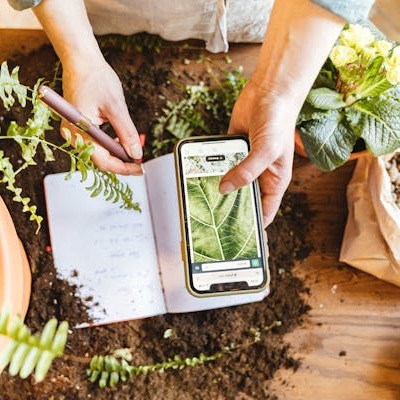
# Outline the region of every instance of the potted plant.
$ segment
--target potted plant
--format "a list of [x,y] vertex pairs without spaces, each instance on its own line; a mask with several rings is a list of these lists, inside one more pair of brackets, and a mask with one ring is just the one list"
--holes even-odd
[[400,119],[399,115],[400,103],[400,43],[387,41],[382,33],[371,24],[367,24],[346,25],[320,72],[311,89],[298,117],[295,141],[297,153],[310,158],[317,166],[326,171],[332,171],[349,159],[353,151],[364,150],[375,156],[391,153],[400,147]]

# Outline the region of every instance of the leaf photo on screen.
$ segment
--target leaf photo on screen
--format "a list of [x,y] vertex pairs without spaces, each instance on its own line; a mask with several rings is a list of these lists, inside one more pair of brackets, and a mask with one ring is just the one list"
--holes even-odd
[[244,187],[228,195],[221,195],[218,190],[221,176],[203,176],[187,178],[187,186],[194,262],[210,262],[251,258],[256,258],[258,254],[250,186]]

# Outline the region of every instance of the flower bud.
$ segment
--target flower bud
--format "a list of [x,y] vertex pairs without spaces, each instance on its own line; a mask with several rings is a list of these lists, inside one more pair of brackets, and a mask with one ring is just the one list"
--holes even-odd
[[358,59],[357,52],[352,48],[345,46],[338,45],[333,48],[330,55],[330,58],[337,69],[348,64],[354,62]]
[[371,31],[367,28],[360,25],[356,25],[350,24],[348,28],[342,31],[341,36],[340,34],[339,40],[340,44],[346,46],[359,50],[370,45],[374,41],[374,37]]
[[389,82],[393,85],[396,85],[400,83],[400,65],[392,68],[389,68],[386,73],[386,77]]
[[385,40],[378,40],[373,43],[373,45],[375,49],[378,54],[384,56],[382,57],[387,57],[392,47],[392,43],[389,42]]

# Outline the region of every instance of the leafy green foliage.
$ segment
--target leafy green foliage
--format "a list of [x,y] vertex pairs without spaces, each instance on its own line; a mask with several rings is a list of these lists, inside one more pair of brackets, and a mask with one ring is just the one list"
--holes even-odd
[[95,355],[91,360],[87,373],[89,381],[93,383],[98,382],[99,388],[104,388],[108,386],[112,387],[117,385],[120,381],[124,382],[133,377],[139,375],[154,372],[163,372],[169,369],[177,369],[181,370],[187,367],[193,367],[204,364],[208,362],[217,360],[225,353],[229,352],[231,348],[227,347],[226,349],[209,356],[202,353],[197,357],[185,358],[181,358],[178,354],[166,361],[154,364],[133,366],[124,358],[120,359],[110,355],[102,356]]
[[93,151],[93,144],[86,143],[80,135],[76,135],[75,148],[70,149],[71,133],[65,129],[64,134],[66,138],[66,142],[61,147],[63,150],[67,148],[67,153],[70,158],[70,170],[66,177],[67,180],[70,179],[72,173],[76,171],[80,172],[82,182],[87,182],[90,171],[94,181],[85,188],[91,193],[91,197],[96,197],[102,193],[106,201],[110,201],[114,203],[120,202],[120,207],[126,209],[140,211],[140,207],[138,203],[133,202],[133,194],[129,186],[118,179],[115,174],[97,169],[90,157]]
[[400,98],[394,98],[382,95],[373,102],[364,100],[359,102],[354,105],[355,112],[359,117],[357,123],[353,123],[352,129],[362,137],[366,143],[367,148],[373,155],[377,156],[390,153],[396,150],[400,147]]
[[11,73],[10,73],[6,63],[3,62],[0,69],[0,97],[6,109],[13,105],[15,101],[13,94],[17,96],[19,102],[24,108],[26,103],[27,89],[25,86],[19,84],[18,74],[19,70],[18,66],[14,67]]
[[184,98],[178,102],[174,102],[168,101],[162,113],[157,122],[152,128],[152,133],[154,137],[153,146],[153,155],[157,156],[163,153],[165,148],[174,143],[178,139],[186,138],[193,135],[210,134],[225,134],[227,130],[232,110],[237,98],[244,87],[247,81],[242,75],[243,70],[241,67],[233,71],[223,71],[223,80],[217,80],[216,86],[211,87],[203,84],[195,85],[186,85],[184,93]]
[[34,372],[35,381],[39,382],[44,379],[55,357],[62,357],[67,340],[68,330],[68,323],[65,321],[59,324],[55,318],[49,320],[46,324],[41,334],[36,336],[31,334],[29,329],[17,315],[10,318],[9,312],[0,312],[0,334],[10,339],[0,357],[0,370],[8,366],[8,371],[11,376],[19,375],[23,380]]
[[125,382],[129,379],[142,374],[146,374],[156,372],[164,372],[170,369],[175,370],[181,370],[187,367],[196,367],[219,359],[223,356],[255,344],[261,340],[262,335],[276,327],[281,326],[282,322],[277,320],[266,326],[250,328],[251,339],[240,344],[232,343],[211,355],[206,355],[202,353],[194,357],[183,358],[177,355],[165,361],[153,364],[141,365],[133,366],[131,362],[133,358],[130,349],[116,349],[113,354],[104,356],[96,355],[92,357],[87,372],[88,380],[93,383],[97,382],[100,388],[113,387],[121,382]]
[[0,97],[5,108],[9,109],[18,99],[19,104],[24,107],[28,104],[32,107],[31,115],[22,127],[15,121],[11,121],[7,129],[6,135],[0,135],[0,140],[12,140],[18,144],[23,162],[16,169],[4,152],[0,149],[0,183],[5,184],[7,189],[13,193],[13,200],[22,204],[22,211],[30,213],[30,220],[35,221],[39,229],[43,218],[36,213],[37,207],[31,204],[31,198],[22,195],[22,189],[16,185],[17,175],[27,168],[36,164],[35,158],[40,148],[46,162],[55,161],[54,150],[60,151],[68,155],[70,160],[70,172],[77,170],[81,173],[82,181],[86,181],[87,171],[93,171],[95,178],[94,183],[88,187],[93,197],[102,194],[108,201],[121,202],[121,206],[128,209],[139,210],[138,204],[133,202],[133,194],[129,186],[120,182],[114,174],[100,171],[95,166],[90,157],[94,150],[94,146],[90,143],[86,143],[78,134],[74,148],[71,148],[71,134],[66,131],[66,142],[60,146],[50,141],[46,134],[54,129],[50,123],[54,117],[50,109],[38,99],[37,90],[41,82],[39,79],[32,89],[20,83],[18,77],[18,66],[9,72],[6,62],[2,62],[0,73]]
[[119,48],[124,51],[129,51],[134,48],[137,52],[142,53],[148,51],[153,51],[157,53],[161,51],[163,45],[163,41],[160,36],[149,34],[144,32],[128,36],[119,35],[115,34],[99,36],[97,39],[102,50],[104,50],[110,47]]
[[345,106],[345,104],[343,101],[343,95],[333,90],[328,88],[322,87],[323,88],[312,89],[309,93],[307,98],[307,102],[312,106],[318,109],[325,110],[331,110],[341,108]]
[[[390,73],[397,68],[400,61],[396,54],[400,52],[398,44],[385,41],[383,35],[371,24],[364,25],[369,31],[356,26],[347,26],[339,39],[339,46],[335,46],[316,79],[298,117],[297,124],[306,152],[312,161],[325,171],[330,171],[343,164],[349,157],[356,142],[360,139],[364,141],[366,149],[375,156],[391,153],[400,147],[400,120],[399,116],[400,98],[400,88]],[[344,48],[352,54],[352,58],[343,64],[345,54],[338,51]],[[356,41],[361,38],[369,45],[361,45]]]
[[249,222],[253,220],[252,215],[251,195],[249,185],[227,195],[221,195],[218,189],[221,176],[206,176],[206,177],[187,178],[187,184],[190,216],[194,258],[194,262],[217,261],[254,257],[257,253],[257,249],[254,223]]
[[343,164],[348,159],[358,137],[346,122],[344,113],[339,110],[331,110],[326,112],[321,118],[303,123],[300,128],[301,135],[305,149],[311,160],[315,163],[322,169],[326,171],[330,171]]

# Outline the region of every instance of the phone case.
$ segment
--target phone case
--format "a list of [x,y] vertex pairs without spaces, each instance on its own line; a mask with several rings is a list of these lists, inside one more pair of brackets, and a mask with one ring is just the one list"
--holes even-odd
[[[189,242],[187,242],[186,231],[186,220],[184,206],[183,183],[181,177],[181,169],[182,167],[179,155],[180,146],[184,143],[196,141],[213,141],[239,138],[244,140],[249,143],[247,135],[214,135],[212,136],[198,136],[182,139],[176,143],[174,148],[175,170],[178,195],[180,220],[181,240],[181,249],[182,259],[184,266],[186,287],[189,293],[196,297],[210,297],[227,295],[262,292],[268,288],[270,280],[270,278],[267,255],[268,252],[266,244],[266,235],[265,231],[262,227],[262,223],[259,211],[257,214],[259,218],[258,224],[259,228],[260,245],[261,245],[263,249],[262,253],[265,270],[265,281],[263,285],[256,289],[234,290],[230,290],[218,292],[214,292],[200,293],[191,287],[190,272],[190,261],[188,251]],[[256,189],[256,194],[255,198],[257,210],[261,210],[261,203],[260,192],[258,186],[258,181],[255,181]]]

